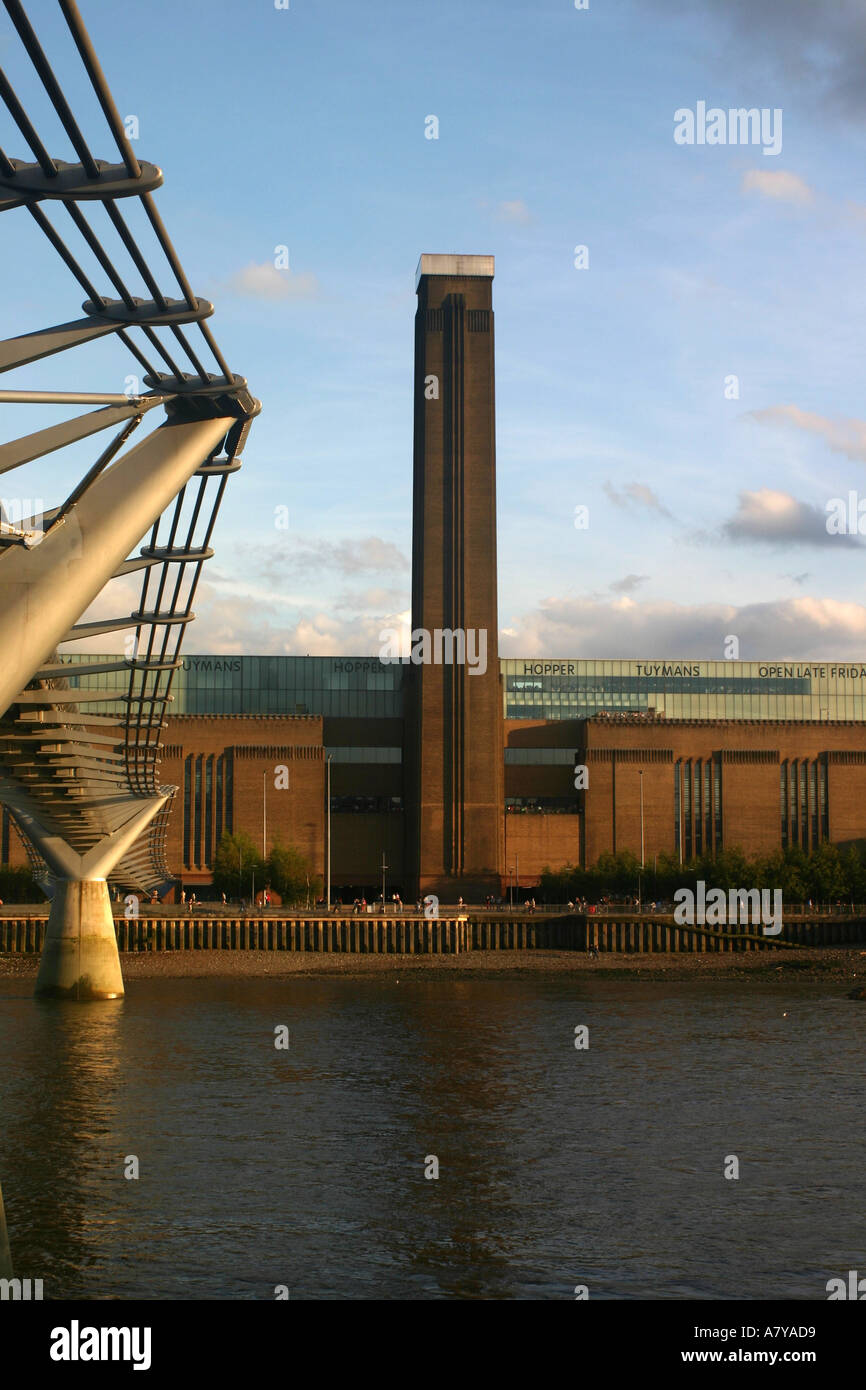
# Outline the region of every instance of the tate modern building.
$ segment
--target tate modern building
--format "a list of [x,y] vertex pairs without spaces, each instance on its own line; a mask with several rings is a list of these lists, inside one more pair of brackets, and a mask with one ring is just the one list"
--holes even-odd
[[[594,660],[568,653],[556,658],[501,659],[498,652],[494,357],[493,256],[423,255],[418,266],[415,327],[412,630],[430,635],[430,648],[403,659],[375,654],[324,657],[187,655],[176,673],[162,743],[160,781],[174,787],[166,854],[174,876],[165,893],[185,887],[206,898],[215,850],[224,829],[294,845],[324,873],[329,782],[333,894],[372,896],[381,886],[384,855],[388,887],[408,901],[432,891],[445,902],[505,895],[511,882],[530,889],[544,868],[593,864],[604,852],[630,850],[647,858],[664,851],[684,859],[736,846],[751,854],[795,844],[809,850],[826,839],[841,845],[866,837],[866,664],[678,660]],[[0,861],[27,862],[10,812],[3,808]],[[72,688],[77,664],[94,657],[67,657]],[[274,768],[287,769],[276,789]]]

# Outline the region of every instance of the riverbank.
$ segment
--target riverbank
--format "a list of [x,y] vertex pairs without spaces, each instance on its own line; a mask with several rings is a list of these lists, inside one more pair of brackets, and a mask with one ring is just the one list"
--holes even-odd
[[[795,952],[767,949],[753,953],[697,954],[627,953],[600,954],[596,959],[581,951],[525,950],[474,951],[453,955],[413,955],[231,950],[120,953],[124,980],[161,978],[246,978],[337,975],[356,978],[376,976],[405,977],[409,975],[487,977],[548,974],[672,981],[709,977],[735,980],[791,978],[852,986],[866,981],[866,951],[854,946],[844,949],[801,949]],[[0,953],[0,978],[35,978],[40,958],[34,954]]]

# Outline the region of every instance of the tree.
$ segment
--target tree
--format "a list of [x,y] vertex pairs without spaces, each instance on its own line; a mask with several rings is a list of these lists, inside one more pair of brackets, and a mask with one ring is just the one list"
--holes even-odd
[[783,873],[781,885],[784,901],[790,904],[802,903],[808,898],[809,870],[809,859],[801,847],[792,844],[783,851]]
[[13,868],[4,865],[0,870],[0,898],[8,904],[29,903],[40,903],[44,898],[45,894],[35,881],[28,867]]
[[863,903],[866,899],[866,855],[863,842],[848,845],[842,856],[842,865],[846,883],[846,897],[856,903]]
[[253,839],[243,831],[233,833],[225,830],[221,838],[213,862],[213,887],[219,892],[225,892],[227,896],[244,898],[251,890],[253,873],[259,886],[264,887],[265,871],[265,862]]
[[825,841],[818,845],[811,855],[809,862],[809,880],[812,896],[820,902],[834,902],[846,896],[847,883],[841,855],[836,845]]
[[283,903],[294,902],[306,897],[308,891],[312,896],[320,896],[322,889],[322,881],[320,876],[313,873],[309,860],[294,846],[285,846],[278,839],[273,846],[267,861],[266,870],[271,887],[280,895]]

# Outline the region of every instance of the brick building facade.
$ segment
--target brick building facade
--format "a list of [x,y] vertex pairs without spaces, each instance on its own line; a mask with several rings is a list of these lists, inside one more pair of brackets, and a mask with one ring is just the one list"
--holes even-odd
[[[649,863],[662,852],[683,859],[739,846],[747,855],[797,845],[808,851],[827,840],[842,847],[866,837],[866,726],[857,721],[667,720],[613,714],[578,720],[505,720],[500,765],[505,790],[499,818],[504,847],[503,869],[496,891],[536,884],[542,870],[572,864],[593,865],[601,854],[627,850]],[[277,839],[300,850],[316,875],[324,875],[326,838],[326,759],[329,753],[358,753],[351,761],[331,761],[332,880],[335,893],[374,893],[380,888],[383,853],[388,890],[408,895],[405,769],[400,760],[376,761],[377,753],[394,750],[401,724],[389,719],[332,719],[309,715],[185,716],[168,719],[161,771],[163,783],[177,787],[169,819],[167,858],[180,884],[206,897],[214,851],[223,829],[244,831],[269,849]],[[4,810],[0,843],[3,863],[25,864],[24,849]],[[587,788],[575,791],[575,767],[586,767]]]

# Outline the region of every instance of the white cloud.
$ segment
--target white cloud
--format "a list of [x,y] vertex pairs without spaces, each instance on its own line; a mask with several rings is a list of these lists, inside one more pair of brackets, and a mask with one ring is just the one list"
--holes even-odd
[[631,573],[618,580],[611,582],[609,587],[612,592],[625,595],[630,595],[636,591],[639,586],[647,580],[650,576]]
[[[664,601],[638,602],[625,595],[619,598],[547,599],[531,611],[512,617],[500,633],[500,655],[518,657],[722,659],[724,638],[732,632],[739,637],[743,660],[795,659],[861,661],[866,644],[866,606],[856,602],[801,597],[750,604],[689,604]],[[400,631],[407,651],[411,617],[408,608],[388,605],[389,592],[358,594],[358,601],[384,599],[374,610],[329,612],[314,606],[296,613],[288,624],[281,604],[262,601],[252,604],[247,596],[221,597],[205,583],[197,591],[196,619],[186,634],[184,653],[218,654],[377,655],[385,628]],[[124,633],[75,644],[70,650],[121,651]],[[123,611],[123,601],[109,606],[113,616]]]
[[377,536],[333,541],[284,532],[285,540],[271,542],[266,545],[247,545],[238,547],[244,578],[255,577],[280,589],[288,578],[305,580],[312,577],[318,585],[336,577],[403,572],[409,569],[409,561],[398,546]]
[[787,404],[750,412],[750,417],[761,423],[790,425],[805,432],[819,435],[834,452],[842,453],[850,459],[866,463],[866,422],[856,419],[833,420],[814,413],[804,411],[795,405]]
[[664,506],[651,488],[646,485],[635,482],[627,485],[619,490],[609,482],[605,482],[603,486],[604,492],[615,505],[625,508],[635,505],[658,513],[671,518],[671,514]]
[[741,188],[743,192],[756,192],[765,197],[780,201],[803,205],[811,204],[814,199],[813,189],[797,174],[782,170],[777,171],[757,169],[744,172]]
[[319,294],[319,286],[316,276],[310,272],[296,274],[286,270],[278,270],[270,261],[259,264],[252,262],[229,278],[226,287],[238,294],[270,300],[313,298]]
[[827,513],[819,508],[799,501],[788,493],[764,488],[755,491],[740,491],[737,513],[721,528],[728,538],[735,541],[753,541],[774,544],[802,544],[823,546],[860,545],[858,538],[828,533],[827,527]]
[[611,601],[551,598],[510,624],[509,636],[503,636],[499,653],[504,656],[639,659],[645,657],[723,659],[725,636],[733,633],[739,637],[741,657],[747,660],[808,659],[861,661],[866,642],[866,606],[858,603],[805,597],[742,605],[713,604],[691,605],[664,601],[639,603],[627,597]]
[[252,608],[247,598],[219,598],[200,590],[197,599],[197,617],[188,634],[184,650],[216,654],[377,655],[381,644],[380,634],[385,628],[409,631],[410,615],[406,609],[382,607],[377,611],[341,611],[338,617],[331,611],[311,607],[296,614],[293,622],[287,623],[277,607],[262,603]]
[[501,221],[519,225],[528,225],[534,220],[532,214],[526,204],[521,198],[511,201],[503,201],[498,204],[497,211],[497,218]]

